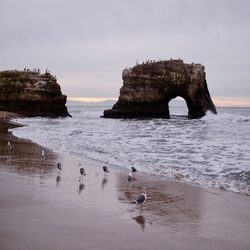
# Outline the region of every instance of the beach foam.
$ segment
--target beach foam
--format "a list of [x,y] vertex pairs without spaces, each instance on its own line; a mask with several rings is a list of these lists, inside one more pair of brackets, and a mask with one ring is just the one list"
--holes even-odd
[[[238,109],[222,108],[218,109],[218,115],[208,114],[200,120],[190,120],[186,117],[181,115],[173,115],[171,120],[157,119],[132,120],[114,119],[106,119],[100,118],[103,108],[97,107],[70,107],[69,110],[73,117],[69,118],[50,119],[46,118],[33,118],[17,119],[18,122],[28,125],[20,128],[16,128],[12,131],[16,136],[30,139],[40,144],[59,152],[65,152],[76,155],[78,157],[93,159],[120,168],[129,168],[133,166],[142,172],[174,179],[178,174],[182,174],[182,181],[207,186],[221,187],[235,192],[248,193],[250,181],[249,171],[250,153],[250,136],[249,132],[250,120],[250,109],[246,108]],[[181,114],[182,108],[176,108],[176,113]]]

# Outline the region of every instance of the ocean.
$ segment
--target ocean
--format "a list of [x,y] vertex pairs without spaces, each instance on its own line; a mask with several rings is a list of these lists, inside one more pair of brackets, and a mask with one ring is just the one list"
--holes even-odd
[[187,107],[171,107],[171,119],[109,119],[101,118],[104,109],[111,108],[107,107],[68,106],[69,111],[72,117],[51,119],[38,117],[34,118],[22,118],[14,119],[17,123],[28,125],[12,129],[13,134],[19,137],[29,139],[58,153],[67,153],[80,159],[103,164],[116,168],[125,168],[130,169],[133,165],[138,171],[148,174],[162,176],[163,178],[181,181],[205,187],[221,188],[235,192],[245,194],[250,194],[250,108],[217,108],[218,114],[216,115],[209,113],[201,119],[187,119]]

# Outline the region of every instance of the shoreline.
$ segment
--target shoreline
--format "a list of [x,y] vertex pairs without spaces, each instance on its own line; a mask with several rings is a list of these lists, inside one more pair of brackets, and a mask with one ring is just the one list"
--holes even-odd
[[[63,152],[72,154],[79,159],[96,164],[103,163],[119,169],[128,169],[130,165],[136,166],[138,170],[148,174],[156,175],[169,181],[185,182],[189,185],[193,185],[207,189],[219,189],[244,195],[250,195],[248,180],[247,154],[249,145],[247,143],[244,150],[244,143],[238,145],[239,139],[235,139],[235,144],[239,147],[230,147],[230,143],[227,143],[227,133],[219,143],[218,140],[210,145],[213,135],[209,140],[208,144],[204,143],[200,146],[190,141],[189,132],[180,135],[185,139],[184,148],[178,144],[179,142],[173,138],[166,141],[167,133],[164,137],[164,142],[159,142],[155,140],[150,141],[150,136],[145,140],[148,140],[148,146],[143,146],[136,152],[133,148],[138,146],[132,144],[133,140],[129,139],[128,133],[124,133],[125,142],[122,138],[120,143],[125,143],[124,148],[119,146],[120,136],[123,132],[118,129],[117,133],[109,132],[109,125],[115,121],[108,123],[102,130],[102,122],[97,115],[95,120],[89,119],[84,123],[83,113],[89,109],[81,109],[83,118],[75,123],[74,122],[77,118],[78,108],[70,110],[75,114],[75,118],[63,121],[59,119],[51,123],[47,120],[39,119],[12,119],[16,122],[29,125],[16,130],[12,129],[14,135],[29,139],[39,144],[49,148],[59,154]],[[140,130],[142,134],[138,140],[143,145],[143,130],[150,127],[143,122],[144,126]],[[214,126],[209,131],[223,129],[222,123]],[[199,141],[201,136],[195,132],[196,128],[191,130],[194,136],[198,135],[195,140]],[[201,130],[206,129],[204,124],[212,122],[206,120],[206,122],[201,121]],[[118,121],[118,123],[126,127],[127,121]],[[226,148],[225,152],[219,150],[222,145]],[[244,136],[245,132],[241,132],[243,142],[245,142]],[[160,129],[164,130],[165,123],[161,124]],[[101,112],[101,109],[93,109],[94,112]],[[181,118],[181,123],[186,128],[186,121],[183,123]],[[243,126],[246,129],[245,122],[240,122]],[[178,132],[178,126],[172,126],[177,129],[174,133]],[[154,152],[159,152],[159,155],[154,156]],[[97,137],[105,132],[105,136]],[[241,116],[235,119],[241,121]],[[108,139],[111,135],[113,142]],[[207,150],[212,153],[207,155]],[[151,132],[157,137],[157,133]],[[177,122],[174,120],[170,125]],[[191,149],[189,143],[193,144]],[[235,118],[230,116],[230,120]],[[149,146],[150,151],[146,151]],[[58,124],[58,133],[56,132]],[[157,123],[157,119],[153,124]],[[218,159],[217,163],[214,159]],[[159,145],[163,143],[164,146]]]
[[[102,165],[81,161],[87,173],[82,182],[79,182],[79,160],[69,155],[55,153],[47,149],[46,151],[48,156],[46,162],[41,163],[40,154],[43,147],[28,140],[20,139],[6,132],[6,121],[0,119],[1,130],[0,141],[1,151],[0,166],[0,248],[5,250],[14,249],[125,249],[219,249],[248,249],[250,242],[248,235],[250,227],[250,201],[249,197],[221,190],[207,189],[179,182],[172,182],[159,177],[139,173],[135,175],[135,180],[130,184],[124,183],[127,170],[110,169],[110,173],[105,177],[102,170]],[[149,197],[142,209],[131,203],[143,189],[146,185]],[[14,151],[10,153],[6,150],[7,140],[12,140]],[[59,175],[56,164],[59,159],[62,164],[63,169]],[[56,180],[60,174],[60,181]]]

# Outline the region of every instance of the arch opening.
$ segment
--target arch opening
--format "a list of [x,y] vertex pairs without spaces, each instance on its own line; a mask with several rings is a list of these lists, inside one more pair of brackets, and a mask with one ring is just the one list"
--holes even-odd
[[171,119],[174,116],[179,116],[188,117],[188,113],[189,113],[188,107],[185,99],[179,96],[177,96],[177,97],[170,100],[168,104],[169,108],[169,115]]

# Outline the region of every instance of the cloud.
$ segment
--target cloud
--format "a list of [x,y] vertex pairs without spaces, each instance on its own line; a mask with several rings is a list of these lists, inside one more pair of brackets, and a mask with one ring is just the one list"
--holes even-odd
[[204,64],[206,68],[208,84],[211,95],[248,97],[250,92],[250,64],[249,60],[250,48],[250,35],[248,31],[250,24],[249,13],[250,9],[248,1],[221,0],[203,1],[198,0],[188,1],[181,0],[177,1],[158,0],[154,1],[140,0],[130,0],[122,1],[108,0],[104,1],[98,0],[87,1],[75,0],[70,1],[58,0],[49,1],[17,0],[2,0],[0,12],[0,30],[1,34],[0,47],[1,60],[0,69],[31,67],[49,68],[53,74],[56,74],[64,92],[71,96],[80,95],[90,97],[116,97],[122,84],[121,73],[125,67],[134,65],[136,60],[143,61],[149,59],[183,58],[186,63],[196,62]]
[[224,98],[226,97],[219,98],[221,97],[215,97],[214,99],[213,97],[213,102],[214,102],[216,106],[221,107],[250,107],[250,98],[238,98],[232,97]]

